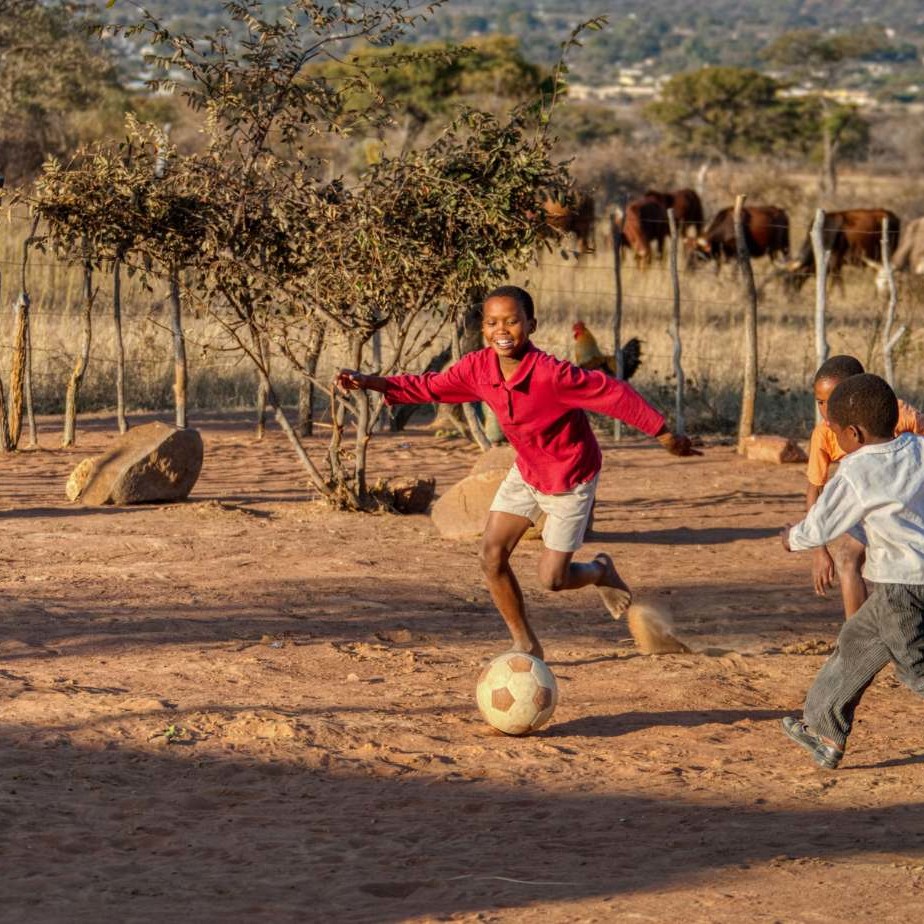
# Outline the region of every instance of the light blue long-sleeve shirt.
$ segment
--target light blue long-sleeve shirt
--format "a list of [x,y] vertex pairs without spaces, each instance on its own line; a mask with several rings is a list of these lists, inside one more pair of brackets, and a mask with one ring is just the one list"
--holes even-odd
[[863,576],[877,583],[924,584],[924,438],[905,433],[886,443],[864,446],[844,458],[834,476],[804,519],[789,531],[789,544],[792,551],[806,550],[822,546],[861,523],[866,535],[867,547]]

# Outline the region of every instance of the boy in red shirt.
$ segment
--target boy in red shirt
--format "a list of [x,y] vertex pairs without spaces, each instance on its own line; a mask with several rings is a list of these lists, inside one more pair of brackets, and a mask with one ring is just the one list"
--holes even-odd
[[496,494],[483,536],[481,562],[488,589],[513,639],[513,648],[542,658],[543,650],[527,619],[523,594],[510,564],[511,552],[542,511],[548,516],[542,533],[545,547],[538,566],[542,587],[557,592],[595,584],[610,613],[617,619],[628,607],[632,595],[608,556],[602,553],[586,564],[571,561],[582,544],[603,459],[584,409],[595,411],[624,421],[659,440],[668,451],[677,456],[698,455],[687,437],[673,434],[665,427],[663,416],[627,384],[598,371],[587,371],[538,350],[529,339],[537,327],[532,299],[527,291],[515,286],[501,286],[488,295],[483,306],[482,333],[489,347],[467,354],[446,372],[382,377],[342,369],[337,380],[343,389],[368,389],[384,393],[387,404],[484,402],[491,408],[518,458]]
[[[809,484],[806,496],[806,511],[812,509],[836,466],[847,455],[839,444],[829,423],[827,407],[829,396],[839,384],[852,376],[865,373],[859,359],[849,355],[837,355],[830,358],[818,368],[814,378],[814,395],[822,420],[815,427],[811,436],[807,474]],[[817,595],[824,596],[833,585],[835,574],[839,580],[846,618],[852,616],[867,599],[868,591],[862,573],[866,550],[866,538],[862,528],[858,526],[828,544],[816,548],[813,554],[813,585]],[[906,432],[924,436],[924,417],[912,406],[898,399],[899,413],[894,436]]]

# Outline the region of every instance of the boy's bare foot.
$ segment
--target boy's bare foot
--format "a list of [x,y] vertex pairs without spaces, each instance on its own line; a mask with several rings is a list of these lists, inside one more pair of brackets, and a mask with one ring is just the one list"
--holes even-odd
[[520,644],[515,642],[511,647],[511,651],[522,652],[531,655],[541,660],[544,660],[544,652],[540,643],[535,639],[525,644]]
[[594,561],[600,563],[604,568],[604,573],[600,581],[596,586],[606,607],[614,619],[620,619],[627,611],[632,601],[632,592],[617,572],[610,556],[605,553],[599,553],[594,557]]

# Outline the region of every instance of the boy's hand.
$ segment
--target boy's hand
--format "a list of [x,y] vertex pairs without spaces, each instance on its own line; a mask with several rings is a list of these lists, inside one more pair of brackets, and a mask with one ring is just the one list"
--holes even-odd
[[691,441],[688,436],[667,432],[657,436],[658,440],[661,444],[670,454],[683,457],[694,456],[703,456],[702,452],[693,448]]
[[827,590],[833,587],[836,574],[836,569],[832,558],[826,548],[822,547],[815,550],[813,554],[813,564],[812,571],[814,588],[817,595],[824,597]]
[[786,524],[783,528],[780,534],[780,538],[783,546],[786,551],[791,552],[792,550],[789,543],[789,534],[793,524]]
[[368,376],[355,370],[345,369],[341,369],[337,375],[337,384],[341,390],[346,391],[362,389],[366,387],[366,382]]

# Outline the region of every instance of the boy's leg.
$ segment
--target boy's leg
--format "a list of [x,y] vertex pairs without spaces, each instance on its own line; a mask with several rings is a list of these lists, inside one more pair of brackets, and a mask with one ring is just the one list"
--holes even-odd
[[514,650],[523,651],[541,658],[543,654],[542,647],[527,620],[525,603],[521,588],[510,565],[510,556],[526,530],[532,526],[531,518],[492,510],[489,515],[482,542],[481,553],[482,569],[489,592],[511,635]]
[[616,570],[610,557],[604,553],[598,553],[591,562],[583,563],[572,562],[573,552],[561,552],[545,548],[540,560],[539,573],[540,582],[546,590],[557,591],[574,589],[590,585],[597,586],[607,608],[614,618],[618,618],[626,612],[631,602],[631,592]]
[[868,590],[861,573],[865,558],[865,545],[856,537],[848,533],[835,540],[827,546],[835,565],[838,576],[846,618],[852,617],[859,609],[868,597]]
[[828,740],[839,749],[843,749],[851,729],[855,709],[865,691],[876,675],[891,660],[891,654],[881,635],[881,627],[888,621],[891,608],[882,586],[877,586],[872,594],[851,619],[846,622],[839,634],[835,650],[820,670],[807,695],[804,710],[805,722],[814,733]]
[[569,492],[558,495],[539,495],[539,503],[547,518],[543,531],[544,550],[540,560],[539,571],[540,582],[545,589],[553,591],[569,590],[591,585],[597,586],[605,604],[614,618],[619,618],[628,608],[631,598],[631,592],[616,570],[609,555],[600,552],[591,562],[577,563],[572,561],[573,556],[582,546],[593,512],[597,477],[591,481],[577,486]]
[[882,585],[882,590],[890,605],[893,616],[883,628],[882,637],[895,663],[897,676],[912,690],[919,695],[924,695],[924,585]]

